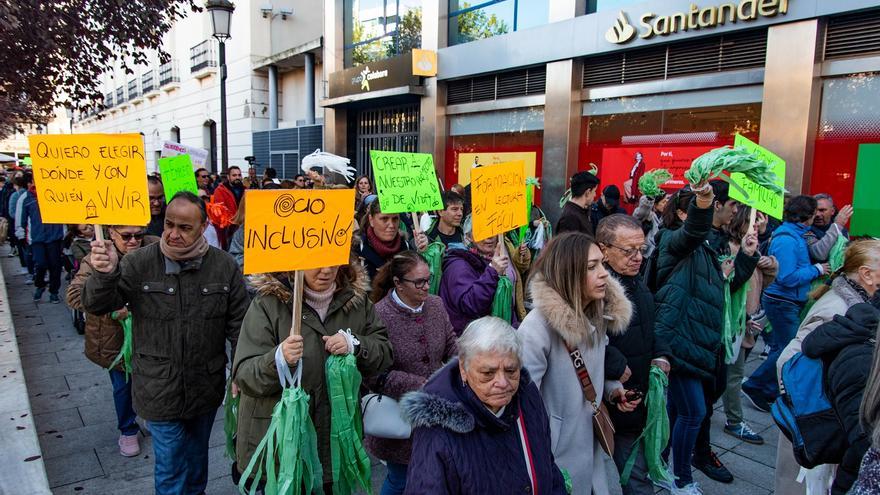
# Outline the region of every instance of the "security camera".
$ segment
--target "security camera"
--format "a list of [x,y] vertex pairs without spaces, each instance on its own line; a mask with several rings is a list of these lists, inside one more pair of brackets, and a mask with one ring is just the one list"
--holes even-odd
[[294,13],[292,8],[288,7],[285,7],[280,9],[280,13],[282,17],[282,20],[287,20],[288,15],[289,16],[293,16]]
[[273,8],[272,4],[263,4],[260,8],[262,15],[263,19],[271,17],[273,12]]

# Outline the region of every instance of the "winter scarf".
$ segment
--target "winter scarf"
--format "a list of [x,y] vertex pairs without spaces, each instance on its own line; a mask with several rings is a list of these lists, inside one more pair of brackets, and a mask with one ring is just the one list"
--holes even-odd
[[178,247],[169,245],[167,241],[167,235],[162,235],[160,242],[160,250],[165,257],[176,262],[187,261],[203,257],[207,253],[209,246],[206,239],[200,235],[195,242],[188,246],[184,247]]
[[369,244],[380,257],[386,260],[399,252],[400,252],[401,244],[402,240],[399,234],[395,236],[394,240],[387,242],[380,240],[374,231],[374,230],[371,226],[367,228],[366,234]]

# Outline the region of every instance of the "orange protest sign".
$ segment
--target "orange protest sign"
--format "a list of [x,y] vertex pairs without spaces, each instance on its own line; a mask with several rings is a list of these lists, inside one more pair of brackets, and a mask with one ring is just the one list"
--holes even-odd
[[244,228],[244,274],[302,270],[349,264],[354,214],[354,189],[339,190],[254,190],[246,192],[246,204]]
[[150,220],[146,165],[143,136],[139,134],[68,134],[64,135],[31,135],[29,139],[35,186],[43,221],[49,223],[124,225],[147,225]]
[[522,160],[475,168],[471,172],[471,178],[474,240],[479,241],[517,228],[528,223],[527,210],[525,164]]

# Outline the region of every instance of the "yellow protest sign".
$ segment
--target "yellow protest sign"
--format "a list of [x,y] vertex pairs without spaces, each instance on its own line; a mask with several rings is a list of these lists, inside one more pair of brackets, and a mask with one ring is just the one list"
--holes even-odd
[[33,135],[29,137],[34,179],[42,220],[48,223],[123,225],[148,225],[150,217],[144,145],[143,137],[139,134],[69,134],[65,135]]
[[480,167],[471,171],[471,179],[473,226],[474,240],[479,241],[495,235],[505,233],[528,223],[527,209],[525,164],[522,160],[495,165]]
[[536,177],[536,152],[491,152],[487,151],[478,153],[458,153],[456,165],[457,167],[457,183],[465,186],[469,184],[471,180],[472,170],[484,166],[522,160],[525,164],[527,177]]
[[349,264],[354,214],[354,189],[341,190],[251,190],[246,193],[247,208],[245,212],[244,233],[244,274],[302,270]]

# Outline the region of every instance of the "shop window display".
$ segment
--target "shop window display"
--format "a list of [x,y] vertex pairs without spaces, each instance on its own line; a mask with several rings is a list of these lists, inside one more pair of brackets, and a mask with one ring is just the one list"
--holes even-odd
[[[854,189],[863,178],[857,176],[857,164],[861,145],[880,143],[880,73],[864,73],[835,78],[830,78],[823,81],[820,119],[815,143],[813,164],[809,182],[809,192],[813,194],[822,192],[831,194],[839,207],[852,202]],[[872,168],[865,171],[874,175],[866,179],[876,183],[880,164],[875,164]],[[856,210],[870,206],[876,210],[877,206],[853,204]]]
[[683,175],[694,159],[709,150],[726,145],[733,145],[735,135],[739,133],[753,141],[758,141],[761,106],[760,102],[728,105],[682,109],[646,111],[630,108],[627,112],[584,116],[582,122],[578,164],[580,170],[589,170],[594,163],[598,168],[602,186],[616,184],[623,194],[624,207],[632,211],[638,202],[637,180],[645,171],[666,167],[674,177],[663,187],[671,192],[687,184]]

